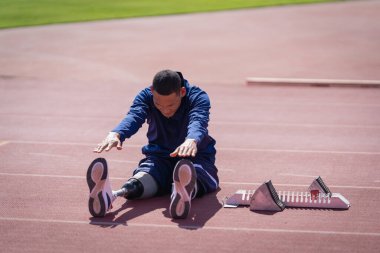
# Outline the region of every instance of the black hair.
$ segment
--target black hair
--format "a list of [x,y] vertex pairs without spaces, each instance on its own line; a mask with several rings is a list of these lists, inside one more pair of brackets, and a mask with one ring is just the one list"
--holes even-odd
[[169,95],[173,93],[174,91],[177,95],[178,94],[180,93],[180,89],[184,86],[184,80],[181,72],[177,72],[170,70],[162,70],[155,75],[153,79],[153,90],[154,90],[161,95]]

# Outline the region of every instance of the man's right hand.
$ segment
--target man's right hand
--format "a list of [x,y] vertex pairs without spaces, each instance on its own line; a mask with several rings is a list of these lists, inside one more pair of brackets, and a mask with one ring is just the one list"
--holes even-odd
[[108,151],[114,147],[115,147],[119,150],[123,149],[122,148],[122,145],[120,140],[120,136],[119,133],[114,132],[110,132],[107,136],[107,137],[92,151],[96,153],[101,153],[103,150]]

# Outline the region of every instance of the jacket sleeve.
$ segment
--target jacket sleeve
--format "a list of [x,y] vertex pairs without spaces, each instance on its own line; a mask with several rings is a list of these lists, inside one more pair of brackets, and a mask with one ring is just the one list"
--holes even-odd
[[122,142],[127,138],[129,138],[136,133],[146,120],[149,110],[149,105],[150,97],[149,93],[147,89],[145,89],[138,94],[135,98],[131,106],[129,111],[123,120],[119,123],[120,124],[111,131],[120,133],[120,139]]
[[190,96],[190,101],[189,122],[187,135],[186,139],[195,139],[198,145],[208,133],[207,127],[208,127],[209,116],[209,112],[211,107],[209,98],[206,92],[200,91],[194,96]]

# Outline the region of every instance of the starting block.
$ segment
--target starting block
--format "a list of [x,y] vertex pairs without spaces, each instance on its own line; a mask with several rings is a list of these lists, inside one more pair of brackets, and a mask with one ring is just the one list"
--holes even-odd
[[317,177],[310,185],[307,192],[281,191],[277,192],[270,180],[261,185],[260,187],[255,190],[239,190],[233,195],[225,199],[224,207],[229,208],[227,207],[234,208],[240,206],[250,206],[250,211],[283,211],[286,207],[301,208],[333,209],[348,209],[350,205],[349,201],[339,193],[332,193],[328,187],[326,186],[321,177]]

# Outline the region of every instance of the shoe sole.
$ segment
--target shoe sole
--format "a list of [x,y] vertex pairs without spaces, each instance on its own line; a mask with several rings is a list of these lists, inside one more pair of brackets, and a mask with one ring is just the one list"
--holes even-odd
[[[88,205],[90,214],[95,217],[104,217],[108,209],[108,203],[112,202],[107,194],[103,194],[103,190],[108,174],[107,161],[103,158],[96,158],[90,165],[87,171],[87,182],[90,192],[89,200]],[[105,195],[107,199],[104,199],[104,195]]]
[[190,211],[191,205],[191,194],[195,187],[196,181],[196,173],[195,169],[193,165],[189,160],[183,159],[178,162],[175,167],[173,174],[173,179],[174,185],[176,192],[176,194],[172,200],[169,208],[170,214],[173,219],[186,219]]

